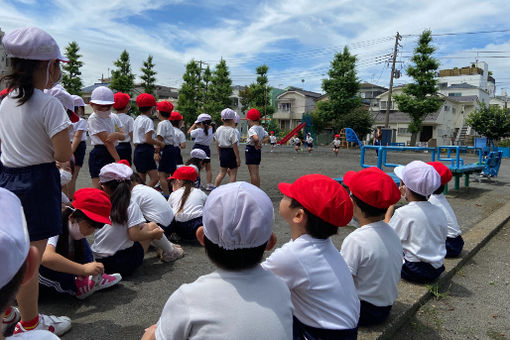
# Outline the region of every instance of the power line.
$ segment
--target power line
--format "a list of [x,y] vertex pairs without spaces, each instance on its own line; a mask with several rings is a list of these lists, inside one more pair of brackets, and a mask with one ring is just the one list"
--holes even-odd
[[[510,29],[505,29],[501,30],[492,30],[478,31],[458,32],[441,33],[431,34],[431,35],[436,37],[447,36],[468,35],[486,34],[501,33],[509,33]],[[405,34],[407,35],[403,35],[403,37],[418,37],[421,35],[419,34]]]

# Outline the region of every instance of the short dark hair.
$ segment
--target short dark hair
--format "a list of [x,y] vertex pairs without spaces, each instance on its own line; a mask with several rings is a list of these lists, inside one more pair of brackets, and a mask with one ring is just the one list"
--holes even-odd
[[364,202],[351,193],[351,196],[353,200],[356,204],[361,210],[365,216],[366,217],[376,217],[387,214],[386,213],[387,209],[379,208],[375,207]]
[[0,288],[0,310],[2,313],[9,307],[13,300],[23,280],[25,272],[26,266],[26,259],[18,271],[13,277],[7,284]]
[[444,191],[445,185],[440,185],[438,189],[435,190],[433,194],[438,195],[443,193]]
[[181,120],[170,120],[171,123],[173,127],[178,127],[179,124]]
[[253,248],[247,248],[228,250],[221,247],[211,241],[204,235],[204,244],[206,253],[210,260],[221,269],[233,271],[238,271],[252,268],[261,262],[267,243],[267,242],[260,246]]
[[139,111],[143,113],[147,112],[151,109],[152,109],[153,106],[150,106],[146,107],[139,107]]
[[302,206],[298,201],[293,198],[291,198],[290,208],[299,208],[303,209],[307,216],[308,220],[306,227],[306,232],[313,237],[319,239],[326,239],[331,236],[337,234],[338,231],[338,227],[331,224],[321,219],[307,210],[307,209]]
[[[407,190],[419,201],[427,201],[427,197],[423,195],[419,194],[414,191],[413,191],[406,186],[406,190]],[[405,185],[406,184],[402,181],[401,180],[401,184]]]
[[13,98],[18,100],[18,105],[21,105],[27,102],[32,96],[34,92],[34,83],[33,74],[41,65],[45,61],[24,59],[18,58],[9,58],[10,66],[10,72],[4,76],[0,78],[0,83],[5,82],[7,88],[12,89],[18,89],[17,93]]
[[171,114],[171,112],[159,111],[159,113],[162,117],[167,118],[169,118]]

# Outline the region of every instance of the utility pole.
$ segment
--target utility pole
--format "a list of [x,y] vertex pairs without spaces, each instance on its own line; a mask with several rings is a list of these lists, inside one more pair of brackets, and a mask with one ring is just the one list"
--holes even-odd
[[385,122],[385,128],[389,128],[389,116],[391,104],[392,93],[393,85],[393,81],[394,77],[396,60],[399,44],[399,42],[402,38],[398,32],[397,31],[396,37],[393,55],[392,66],[389,89],[388,94],[388,98],[386,111]]

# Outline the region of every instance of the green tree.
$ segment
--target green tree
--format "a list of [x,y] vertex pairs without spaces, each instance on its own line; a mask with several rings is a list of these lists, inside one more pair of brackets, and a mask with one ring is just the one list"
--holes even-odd
[[72,41],[66,48],[65,54],[69,61],[69,62],[63,64],[63,73],[62,84],[65,89],[71,94],[81,95],[81,88],[84,86],[80,77],[81,73],[80,69],[83,65],[83,62],[78,59],[82,56],[78,53],[80,49],[76,41]]
[[178,111],[184,116],[184,121],[188,124],[192,124],[200,112],[201,106],[201,95],[200,91],[201,75],[201,71],[198,64],[195,60],[191,60],[186,66],[186,70],[183,76],[183,83],[180,90],[178,100]]
[[232,82],[225,59],[221,59],[219,63],[216,66],[211,78],[211,83],[208,89],[207,101],[205,105],[206,112],[210,114],[216,122],[220,122],[221,120],[220,114],[223,109],[232,106],[232,101],[230,97],[232,94]]
[[489,106],[482,102],[483,103],[479,103],[479,108],[469,114],[466,120],[467,124],[473,128],[479,134],[486,137],[490,140],[498,140],[505,136],[510,135],[510,115],[507,114],[505,109],[495,106]]
[[399,95],[395,95],[394,99],[397,104],[400,111],[405,112],[410,116],[411,120],[408,129],[412,133],[410,142],[413,147],[416,143],[417,135],[422,129],[422,120],[429,114],[437,111],[441,106],[443,101],[437,95],[437,81],[434,77],[439,66],[439,62],[431,56],[436,49],[430,45],[432,40],[431,31],[426,29],[420,36],[418,41],[418,45],[414,50],[414,54],[410,61],[415,65],[410,65],[405,72],[414,79],[414,83],[409,84],[402,89],[403,93]]
[[362,107],[358,107],[352,111],[340,117],[337,122],[337,132],[343,128],[352,128],[357,134],[359,139],[363,140],[365,136],[373,131],[372,127],[375,122],[373,114],[368,110]]
[[253,100],[253,89],[255,85],[253,84],[248,85],[250,86],[245,86],[244,88],[239,91],[239,95],[241,104],[241,110],[243,111],[247,111],[250,107]]
[[113,63],[118,68],[112,71],[111,81],[109,86],[112,90],[126,93],[132,96],[134,88],[134,83],[135,75],[131,72],[131,68],[129,54],[125,49],[121,54],[118,60]]
[[153,63],[153,58],[150,54],[145,62],[144,60],[143,67],[141,68],[142,76],[140,77],[142,80],[142,86],[144,90],[145,93],[154,94],[155,84],[156,80],[155,76],[157,73],[154,69],[155,65]]
[[259,110],[262,117],[268,116],[272,116],[274,112],[274,108],[271,104],[271,87],[267,84],[269,83],[267,75],[269,68],[267,65],[261,65],[256,68],[257,77],[255,83],[250,84],[250,90],[249,88],[250,97],[249,108],[255,108]]
[[208,112],[207,104],[210,100],[211,96],[211,87],[212,73],[209,66],[207,66],[203,73],[201,77],[201,81],[200,85],[201,89],[201,105],[202,109],[204,112]]

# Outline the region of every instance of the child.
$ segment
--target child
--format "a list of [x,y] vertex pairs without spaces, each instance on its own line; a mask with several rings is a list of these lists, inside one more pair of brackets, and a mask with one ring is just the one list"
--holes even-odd
[[205,160],[209,160],[210,159],[207,155],[204,150],[200,149],[192,149],[190,153],[190,157],[191,157],[185,164],[185,165],[192,166],[196,167],[197,173],[198,175],[196,180],[195,181],[195,188],[196,188],[200,189],[201,185],[200,174],[201,169],[203,168],[205,164]]
[[76,183],[80,170],[83,164],[86,151],[87,133],[87,121],[83,117],[85,110],[85,104],[82,98],[76,95],[72,95],[74,102],[74,111],[79,117],[79,121],[72,124],[73,129],[70,132],[71,146],[74,157],[74,169],[72,178],[68,186],[68,192],[70,197],[73,197],[76,187]]
[[274,135],[274,131],[271,131],[270,134],[269,141],[270,139],[271,148],[271,152],[273,152],[275,148],[277,140],[277,137]]
[[440,162],[429,162],[428,164],[433,166],[440,176],[441,180],[441,186],[429,197],[428,201],[434,205],[440,207],[447,219],[448,229],[447,239],[445,244],[446,250],[446,258],[454,258],[459,256],[462,251],[464,243],[462,236],[462,232],[459,226],[454,212],[443,193],[445,185],[452,179],[452,174],[449,168]]
[[262,143],[266,143],[269,139],[268,135],[262,126],[259,125],[260,117],[260,112],[256,109],[252,108],[247,113],[248,124],[250,127],[248,131],[248,139],[246,145],[245,155],[246,161],[250,175],[250,183],[260,188],[260,182],[259,167],[261,160],[261,153]]
[[175,130],[169,120],[169,118],[173,109],[173,104],[168,101],[162,101],[157,104],[157,113],[159,121],[157,128],[157,139],[165,144],[163,148],[157,147],[155,151],[155,160],[159,161],[158,172],[160,185],[166,198],[168,198],[170,193],[167,179],[170,174],[174,172],[177,166],[177,155],[175,146]]
[[297,133],[295,133],[293,138],[291,140],[291,144],[293,144],[296,152],[297,154],[300,150],[301,152],[301,139],[299,138]]
[[173,246],[164,235],[163,229],[153,222],[147,223],[138,205],[131,196],[131,177],[133,173],[132,169],[124,164],[112,163],[101,168],[100,181],[104,191],[110,196],[112,204],[111,217],[112,225],[106,225],[95,233],[94,242],[91,247],[97,261],[103,263],[106,272],[118,272],[124,277],[133,273],[135,269],[143,263],[144,256],[151,242],[163,250],[161,258],[162,262],[170,262],[182,257],[182,249]]
[[118,143],[116,149],[119,155],[120,159],[125,159],[132,165],[132,151],[131,142],[133,139],[133,135],[134,119],[128,113],[130,106],[130,98],[129,94],[118,92],[114,94],[114,102],[113,107],[116,111],[116,117],[120,120],[124,130],[126,137]]
[[224,124],[216,130],[215,136],[220,162],[220,170],[215,180],[214,187],[218,187],[227,173],[227,169],[230,169],[229,178],[230,176],[230,182],[236,182],[237,170],[240,165],[239,149],[238,148],[239,141],[234,126],[234,120],[235,112],[228,108],[221,111],[221,118]]
[[340,135],[338,134],[337,133],[334,137],[334,139],[331,144],[333,147],[333,153],[334,151],[336,158],[338,155],[339,149],[341,145]]
[[312,153],[311,152],[313,148],[313,139],[311,135],[311,133],[307,133],[305,140],[305,142],[307,146],[308,153]]
[[270,250],[276,241],[272,228],[274,221],[273,206],[268,196],[260,189],[244,182],[225,184],[211,192],[204,209],[204,226],[198,229],[197,238],[205,248],[207,256],[218,268],[215,272],[202,276],[192,283],[183,285],[174,292],[167,301],[157,324],[147,329],[143,339],[175,339],[204,338],[213,340],[226,339],[292,339],[292,307],[288,289],[285,284],[271,273],[263,270],[259,265],[265,249]]
[[85,237],[90,235],[107,224],[111,224],[110,217],[111,203],[107,194],[99,189],[91,188],[85,188],[79,190],[75,193],[72,208],[67,208],[63,211],[62,218],[63,231],[61,236],[55,236],[49,239],[44,253],[39,271],[39,282],[44,286],[52,288],[61,293],[67,293],[81,300],[102,289],[108,288],[118,283],[122,279],[119,274],[108,275],[103,273],[104,268],[101,263],[95,262],[88,243]]
[[360,313],[359,326],[366,326],[381,323],[388,317],[392,306],[398,294],[398,286],[402,265],[402,248],[399,237],[391,227],[383,221],[388,207],[398,202],[401,196],[398,188],[393,179],[377,167],[372,167],[357,172],[349,171],[344,175],[343,182],[350,189],[354,217],[358,222],[360,227],[349,234],[342,243],[341,253],[352,274],[360,302]]
[[154,124],[151,118],[153,116],[156,105],[155,99],[151,94],[143,93],[136,98],[136,102],[141,114],[135,119],[133,129],[133,141],[135,145],[134,156],[134,165],[144,184],[146,183],[146,178],[148,173],[150,179],[148,185],[148,186],[153,187],[157,184],[159,179],[156,164],[154,159],[155,147],[165,148],[165,143],[159,140],[153,138],[154,132]]
[[236,111],[235,114],[234,120],[235,126],[234,126],[236,133],[238,137],[239,143],[241,143],[241,133],[239,129],[238,130],[238,125],[240,121],[240,117],[238,113]]
[[177,169],[169,179],[171,182],[173,191],[170,196],[168,202],[173,211],[175,219],[167,230],[170,234],[174,233],[179,237],[185,240],[196,240],[195,232],[202,224],[202,215],[203,207],[207,199],[207,195],[199,189],[194,187],[194,182],[197,177],[197,173],[194,167],[188,166],[182,166]]
[[178,111],[173,111],[169,119],[170,120],[175,131],[175,137],[177,160],[177,165],[183,164],[183,160],[181,150],[186,148],[186,138],[184,133],[181,128],[183,121],[183,117]]
[[202,149],[206,154],[209,158],[204,160],[205,167],[206,171],[206,177],[207,183],[206,190],[211,191],[214,187],[212,180],[212,171],[210,161],[210,145],[212,142],[214,136],[213,129],[211,126],[212,119],[210,115],[203,113],[198,116],[197,119],[187,132],[195,142],[193,149]]
[[89,155],[89,170],[92,181],[92,186],[99,189],[99,173],[102,167],[110,163],[121,160],[115,147],[119,140],[125,139],[125,135],[121,122],[116,115],[111,114],[111,109],[114,102],[114,96],[112,91],[108,87],[100,86],[93,90],[91,96],[90,105],[94,112],[88,117],[88,131],[93,148]]
[[[35,27],[28,27],[15,30],[5,35],[1,41],[9,60],[8,74],[0,79],[0,83],[5,82],[7,88],[13,89],[3,100],[0,107],[0,139],[2,143],[2,152],[0,158],[3,165],[0,175],[0,186],[14,193],[20,200],[24,210],[31,246],[35,247],[39,254],[32,263],[37,271],[49,237],[61,234],[61,190],[59,174],[54,161],[67,162],[72,155],[68,129],[71,123],[61,103],[55,98],[43,93],[43,89],[52,88],[61,78],[60,61],[68,61],[61,54],[56,42],[49,34]],[[56,334],[62,334],[71,328],[71,320],[66,317],[49,317],[38,313],[39,286],[38,277],[28,275],[26,281],[17,292],[17,299],[21,315],[21,321],[17,323],[16,334],[35,329],[53,329]],[[2,265],[0,271],[3,276],[9,266]],[[18,258],[24,260],[28,251]],[[2,259],[4,255],[4,245],[2,242]],[[19,261],[16,271],[21,266]]]
[[313,174],[301,177],[292,184],[281,183],[277,186],[284,196],[280,203],[280,216],[289,224],[292,240],[285,244],[270,255],[262,265],[266,270],[270,270],[286,282],[290,290],[294,308],[294,321],[293,325],[294,339],[356,339],[360,304],[350,271],[340,253],[329,237],[337,233],[338,227],[346,225],[352,218],[352,203],[347,192],[338,182],[324,175]]
[[446,217],[440,208],[431,204],[427,199],[440,185],[441,180],[439,175],[432,166],[420,161],[414,161],[404,166],[399,166],[394,169],[395,174],[401,179],[400,188],[409,204],[394,211],[393,206],[389,208],[385,219],[396,232],[401,241],[404,252],[404,263],[402,268],[401,277],[411,282],[428,283],[436,279],[445,269],[443,264],[446,253],[445,244],[447,236],[447,224]]

